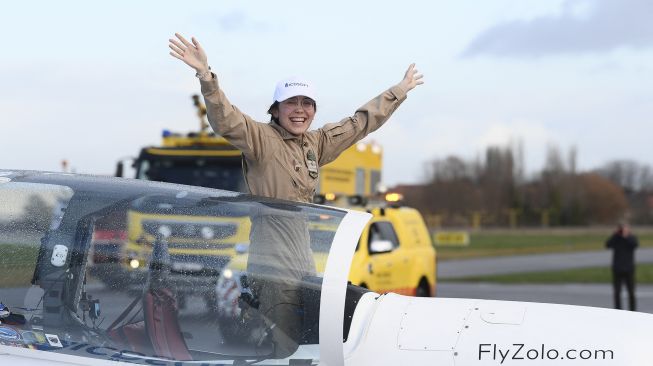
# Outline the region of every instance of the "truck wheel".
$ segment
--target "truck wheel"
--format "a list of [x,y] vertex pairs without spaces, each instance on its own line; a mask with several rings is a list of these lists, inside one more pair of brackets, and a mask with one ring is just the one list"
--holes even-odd
[[204,300],[206,304],[207,311],[211,314],[215,314],[217,312],[218,304],[217,298],[215,294],[215,292],[209,292],[204,294]]
[[423,278],[422,278],[416,289],[416,293],[415,296],[418,297],[430,297],[430,287],[427,280]]
[[219,327],[223,342],[227,344],[231,344],[238,343],[238,340],[241,338],[239,332],[238,333],[237,319],[233,318],[219,317],[217,318]]

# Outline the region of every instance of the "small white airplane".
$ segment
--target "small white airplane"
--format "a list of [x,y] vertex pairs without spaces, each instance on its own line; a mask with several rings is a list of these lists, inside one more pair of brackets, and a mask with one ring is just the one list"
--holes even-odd
[[[620,365],[653,365],[653,315],[587,307],[518,302],[415,297],[375,293],[347,284],[347,272],[361,231],[370,214],[309,204],[281,201],[218,190],[124,179],[26,171],[0,170],[0,361],[0,365],[329,365]],[[239,278],[238,294],[233,300],[239,310],[234,322],[226,326],[217,320],[216,284],[235,247],[248,249],[247,269]],[[308,235],[307,226],[312,223],[334,228],[329,242]],[[327,255],[324,273],[315,272],[314,258]]]

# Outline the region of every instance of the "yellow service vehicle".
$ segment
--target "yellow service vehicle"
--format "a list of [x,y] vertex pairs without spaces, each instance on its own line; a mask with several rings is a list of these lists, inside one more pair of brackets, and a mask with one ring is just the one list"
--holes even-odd
[[171,260],[171,271],[208,276],[217,276],[224,266],[241,247],[248,245],[251,225],[246,212],[242,212],[240,216],[210,216],[199,213],[184,215],[170,215],[165,212],[165,208],[157,207],[148,207],[146,202],[137,209],[130,209],[127,214],[128,232],[125,249],[126,255],[125,259],[132,270],[142,270],[148,265],[147,261],[156,238],[160,236],[166,239]]
[[[190,206],[184,211],[185,195],[190,194],[183,190],[169,201],[154,193],[136,200],[121,214],[110,214],[103,220],[96,223],[93,235],[93,251],[94,275],[106,283],[112,283],[117,280],[126,285],[124,290],[129,290],[130,286],[139,284],[145,281],[155,242],[164,238],[169,255],[170,271],[169,279],[178,294],[180,306],[185,306],[187,293],[203,294],[204,300],[214,308],[216,303],[214,287],[221,272],[236,254],[247,250],[251,228],[248,211],[244,209],[240,213],[236,204],[221,215],[220,203],[208,200],[200,206]],[[173,206],[178,208],[174,213],[170,212]]]
[[369,210],[374,216],[363,232],[353,258],[349,279],[353,284],[368,288],[378,293],[391,292],[407,295],[427,297],[435,295],[436,285],[436,254],[428,230],[420,213],[416,209],[407,207],[379,207]]
[[[364,210],[372,213],[373,217],[365,228],[360,238],[350,267],[349,280],[352,284],[367,288],[378,293],[393,292],[406,295],[427,297],[436,295],[436,253],[424,220],[417,209],[401,206],[393,202],[388,204],[359,206],[350,208]],[[226,266],[217,282],[216,291],[217,306],[216,311],[223,330],[227,332],[238,327],[233,326],[240,315],[239,299],[243,290],[243,279],[247,266],[247,254],[243,253],[233,257],[230,263]],[[323,272],[326,264],[326,254],[320,250],[320,242],[331,243],[336,228],[312,219],[309,223],[309,231],[317,272]]]
[[368,197],[376,193],[379,189],[379,184],[381,183],[382,161],[382,148],[378,145],[374,143],[368,143],[360,142],[345,150],[334,162],[321,167],[319,177],[319,185],[317,201],[320,202],[322,197],[327,195],[332,199],[336,196],[351,196],[356,195]]
[[[162,146],[146,147],[142,149],[138,157],[132,163],[136,171],[135,178],[139,179],[184,184],[242,192],[246,192],[242,171],[241,153],[225,139],[212,133],[202,132],[183,135],[165,130],[162,135]],[[119,161],[116,176],[123,176],[123,164]]]

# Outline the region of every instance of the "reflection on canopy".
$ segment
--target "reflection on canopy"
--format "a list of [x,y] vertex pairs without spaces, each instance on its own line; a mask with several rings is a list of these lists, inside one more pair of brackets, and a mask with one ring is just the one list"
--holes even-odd
[[[287,364],[292,359],[319,360],[318,333],[321,274],[315,269],[315,253],[325,257],[345,212],[313,205],[275,201],[222,191],[176,185],[127,181],[114,179],[17,172],[9,176],[11,181],[0,184],[0,202],[6,203],[0,223],[0,264],[4,274],[0,280],[1,300],[13,315],[10,322],[0,314],[0,322],[21,334],[11,345],[62,353],[139,363],[149,359],[189,361],[286,359],[280,364]],[[247,251],[249,257],[240,285],[241,294],[236,299],[240,312],[233,325],[239,329],[227,337],[217,317],[216,285],[222,271],[236,253]]]

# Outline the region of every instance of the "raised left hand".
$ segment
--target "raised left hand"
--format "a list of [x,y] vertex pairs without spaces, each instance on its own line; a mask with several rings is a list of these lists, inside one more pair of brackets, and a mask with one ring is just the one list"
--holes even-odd
[[207,72],[209,68],[206,54],[204,50],[197,40],[193,36],[191,39],[192,43],[186,40],[183,36],[178,33],[174,33],[177,39],[169,38],[169,46],[171,50],[170,55],[182,61],[194,69],[199,73],[203,73]]

